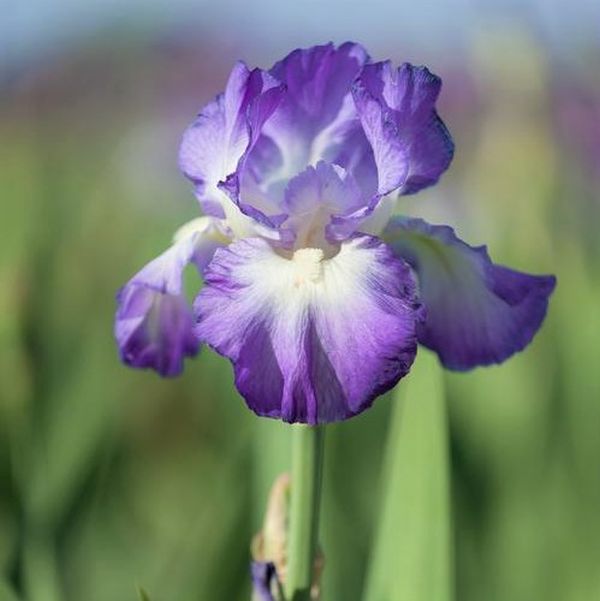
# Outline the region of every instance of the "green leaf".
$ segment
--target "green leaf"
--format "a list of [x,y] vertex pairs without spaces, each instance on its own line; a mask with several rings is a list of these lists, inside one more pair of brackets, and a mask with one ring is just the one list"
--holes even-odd
[[29,601],[64,601],[59,563],[55,545],[51,539],[40,533],[24,539],[24,555],[23,574],[24,594]]
[[16,594],[12,588],[5,580],[0,578],[0,601],[20,601]]
[[141,587],[137,585],[137,592],[139,601],[150,601],[150,599],[148,595],[145,590]]
[[447,422],[441,367],[433,354],[421,350],[411,373],[398,389],[393,410],[384,473],[381,508],[364,596],[365,601],[451,601],[453,597]]
[[262,528],[265,509],[267,505],[269,492],[276,479],[283,473],[290,471],[291,451],[291,430],[288,424],[276,420],[260,419],[253,419],[254,432],[252,485],[253,491],[254,513],[252,517],[252,527],[255,532]]

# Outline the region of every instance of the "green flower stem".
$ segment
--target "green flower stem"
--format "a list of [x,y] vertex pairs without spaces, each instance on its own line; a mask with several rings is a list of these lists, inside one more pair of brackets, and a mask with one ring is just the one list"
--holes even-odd
[[318,541],[319,511],[321,490],[324,430],[320,427],[297,425],[293,427],[292,456],[292,474],[288,552],[288,563],[286,579],[286,600],[291,601],[307,601],[310,597],[310,590],[313,578],[313,570]]

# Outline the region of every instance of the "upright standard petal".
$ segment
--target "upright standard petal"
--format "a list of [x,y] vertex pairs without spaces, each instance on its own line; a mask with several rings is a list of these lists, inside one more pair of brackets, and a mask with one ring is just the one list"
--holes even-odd
[[200,272],[204,269],[212,257],[216,248],[228,241],[217,221],[206,217],[195,220],[180,230],[173,245],[134,276],[117,294],[117,309],[114,332],[123,362],[133,367],[153,369],[163,376],[174,376],[180,374],[185,356],[195,356],[200,346],[193,332],[193,315],[181,288],[184,268],[190,263],[194,263]]
[[236,171],[241,160],[256,140],[262,126],[272,113],[281,100],[283,88],[270,75],[258,69],[250,70],[240,61],[234,68],[229,78],[225,92],[220,95],[201,112],[191,126],[185,131],[179,151],[179,164],[182,171],[195,185],[196,193],[206,214],[222,217],[226,214],[222,204],[231,202],[218,188],[218,184]]
[[392,221],[384,232],[383,239],[412,266],[418,276],[420,296],[426,311],[426,319],[418,330],[419,342],[437,352],[445,367],[456,370],[466,370],[479,366],[502,362],[528,345],[541,325],[545,316],[550,296],[555,286],[555,278],[551,276],[538,276],[521,273],[492,263],[484,247],[471,247],[459,239],[450,227],[431,225],[420,219],[397,218]]
[[413,193],[436,182],[449,165],[453,156],[454,146],[450,135],[435,109],[435,103],[441,87],[441,80],[423,67],[415,67],[406,63],[394,71],[389,61],[380,63],[365,65],[353,89],[354,100],[366,135],[372,147],[377,167],[379,181],[378,191],[382,196],[398,188],[402,194]]
[[416,324],[421,314],[415,295],[415,285],[408,265],[376,238],[358,236],[343,243],[337,255],[326,260],[321,249],[303,248],[288,257],[281,256],[264,240],[256,238],[237,241],[218,251],[206,271],[205,284],[194,305],[197,322],[196,331],[198,338],[229,358],[234,365],[236,386],[248,404],[257,414],[293,422],[316,424],[345,419],[368,408],[376,397],[391,388],[408,371],[416,353]]
[[327,157],[329,145],[339,146],[340,140],[346,138],[352,129],[360,128],[356,113],[349,99],[351,85],[368,58],[366,51],[358,44],[346,43],[336,48],[333,44],[295,50],[272,68],[270,74],[285,85],[286,91],[283,100],[268,122],[263,126],[263,134],[274,142],[280,154],[279,169],[270,176],[274,179],[294,176],[307,166]]

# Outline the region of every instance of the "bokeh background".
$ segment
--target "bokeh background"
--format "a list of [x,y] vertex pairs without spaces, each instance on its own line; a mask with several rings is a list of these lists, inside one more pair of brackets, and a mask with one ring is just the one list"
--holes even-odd
[[249,600],[249,541],[260,525],[269,485],[289,461],[289,428],[254,416],[234,390],[228,362],[205,349],[176,381],[126,369],[119,363],[112,337],[113,294],[135,271],[167,245],[176,226],[197,215],[197,205],[175,162],[180,134],[199,109],[222,88],[234,59],[267,67],[294,47],[350,39],[366,44],[374,58],[426,64],[445,80],[439,107],[458,145],[454,164],[436,188],[402,200],[402,211],[453,225],[471,244],[487,243],[493,259],[526,271],[557,274],[558,284],[544,328],[529,349],[502,366],[461,374],[442,373],[427,353],[418,360],[416,373],[359,418],[328,428],[321,536],[326,560],[323,601],[483,601],[589,601],[600,597],[600,5],[595,0],[510,2],[369,2],[248,0],[144,2],[140,0],[34,0],[3,5],[0,36],[0,598],[34,601],[135,601],[137,584],[144,587],[153,601]]

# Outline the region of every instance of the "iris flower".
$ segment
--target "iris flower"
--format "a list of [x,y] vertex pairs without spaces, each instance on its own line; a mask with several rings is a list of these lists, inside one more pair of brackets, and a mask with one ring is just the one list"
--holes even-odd
[[252,562],[250,567],[253,586],[253,594],[252,601],[275,601],[275,597],[273,593],[273,588],[277,587],[277,576],[275,567],[273,563],[263,562]]
[[[556,278],[522,273],[493,263],[484,247],[472,247],[460,239],[450,227],[394,214],[397,198],[435,184],[451,162],[455,146],[435,108],[442,81],[426,68],[371,61],[361,45],[349,43],[295,50],[267,71],[235,64],[223,93],[205,107],[184,134],[179,155],[180,168],[191,181],[203,215],[179,230],[171,247],[136,274],[119,292],[115,332],[122,360],[133,367],[152,368],[165,377],[180,374],[185,357],[194,356],[204,343],[232,361],[236,387],[254,413],[291,422],[317,424],[347,419],[363,411],[408,373],[420,344],[436,352],[445,368],[459,371],[501,362],[528,345],[543,321]],[[183,292],[182,273],[192,263],[203,277],[203,286],[190,307]]]

